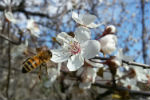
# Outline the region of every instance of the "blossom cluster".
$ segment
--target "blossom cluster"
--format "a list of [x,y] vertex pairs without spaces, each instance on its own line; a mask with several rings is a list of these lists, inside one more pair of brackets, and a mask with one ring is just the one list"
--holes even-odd
[[51,50],[52,54],[51,62],[52,61],[58,63],[67,62],[67,64],[66,65],[69,71],[75,71],[77,72],[77,76],[81,77],[82,80],[79,86],[80,87],[86,89],[86,88],[90,88],[92,82],[94,84],[97,74],[98,69],[104,67],[103,64],[99,63],[95,63],[89,60],[90,59],[96,57],[94,56],[99,56],[100,51],[103,55],[110,54],[116,50],[117,38],[113,33],[117,32],[116,31],[116,28],[112,25],[107,26],[106,29],[106,30],[110,30],[108,34],[105,32],[101,38],[99,39],[101,40],[92,40],[91,36],[92,34],[90,29],[99,27],[102,24],[95,24],[94,21],[96,20],[96,16],[89,14],[79,14],[79,16],[76,12],[72,12],[72,17],[75,22],[80,25],[75,29],[74,36],[71,36],[65,32],[62,32],[57,35],[56,39],[61,45],[59,48]]
[[[58,63],[58,68],[50,68],[48,71],[48,81],[45,82],[45,86],[48,87],[52,85],[52,84],[57,78],[60,74],[60,70],[62,69],[62,65],[60,64],[66,64],[67,70],[71,72],[76,72],[76,76],[80,78],[80,82],[79,87],[85,89],[86,89],[90,88],[92,83],[94,83],[99,80],[100,82],[103,80],[108,80],[104,83],[107,83],[112,84],[112,78],[114,78],[116,83],[114,83],[128,88],[130,89],[139,90],[140,90],[139,86],[137,85],[140,83],[144,83],[147,87],[150,83],[150,70],[148,69],[144,69],[144,68],[133,65],[129,65],[125,63],[123,63],[123,60],[133,62],[133,61],[130,57],[124,56],[121,49],[118,50],[118,54],[114,56],[112,56],[113,54],[117,49],[117,36],[115,35],[116,31],[116,27],[113,25],[107,25],[103,33],[96,39],[92,39],[92,35],[94,35],[90,29],[98,28],[98,27],[103,24],[97,24],[93,22],[96,20],[96,16],[89,14],[79,14],[75,12],[72,12],[72,18],[78,25],[74,33],[74,36],[69,35],[68,33],[64,32],[59,33],[56,37],[56,41],[61,45],[57,49],[53,49],[51,50],[52,54],[52,58],[50,60],[54,62],[54,63]],[[38,26],[33,19],[29,19],[31,20],[27,20],[26,31],[28,31],[33,35],[37,37],[39,37],[40,33],[39,34],[40,31]],[[6,11],[5,12],[5,17],[7,21],[12,23],[14,24],[18,24],[21,22],[13,16],[12,12]],[[107,57],[107,59],[101,59],[99,58],[104,58]]]
[[[109,56],[111,55],[116,51],[117,45],[117,38],[115,34],[116,33],[116,29],[114,25],[107,25],[104,31],[96,40],[92,40],[91,34],[92,35],[90,28],[91,29],[96,28],[100,26],[102,24],[97,24],[93,22],[96,20],[96,16],[89,14],[77,14],[76,12],[72,12],[72,18],[78,25],[74,33],[74,36],[71,36],[65,32],[62,32],[57,35],[56,40],[61,45],[59,48],[51,50],[52,54],[52,56],[51,61],[52,61],[56,63],[60,63],[67,62],[66,65],[69,71],[75,71],[77,77],[80,77],[80,82],[79,87],[83,89],[87,89],[91,87],[91,84],[96,82],[99,77],[100,79],[98,80],[109,80],[105,82],[110,84],[113,76],[115,79],[116,84],[121,85],[130,89],[138,90],[140,89],[138,85],[138,83],[150,84],[149,83],[150,78],[149,75],[149,70],[145,69],[141,67],[125,64],[121,60],[132,61],[132,59],[128,57],[124,56],[121,49],[118,50],[118,54],[114,56]],[[110,58],[105,60],[99,59],[94,59],[100,57],[104,57],[104,59],[107,55]],[[99,55],[103,54],[103,56]]]

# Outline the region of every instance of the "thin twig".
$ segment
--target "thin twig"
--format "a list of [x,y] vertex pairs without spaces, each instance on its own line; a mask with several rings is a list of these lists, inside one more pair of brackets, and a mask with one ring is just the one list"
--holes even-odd
[[18,42],[17,40],[17,42],[12,40],[8,37],[2,34],[0,34],[0,37],[10,42],[11,43],[16,45],[20,45],[21,41],[21,37],[22,37],[21,35]]
[[[122,59],[122,63],[127,63],[125,64],[137,66],[145,68],[150,68],[150,65],[143,64],[131,61],[127,61]],[[106,60],[110,60],[110,58],[106,57],[93,57],[95,58],[91,58],[94,59]]]
[[135,62],[122,60],[122,62],[128,64],[128,65],[132,65],[141,67],[146,68],[150,68],[150,65],[143,64]]
[[[7,99],[9,100],[9,92],[10,84],[11,70],[11,45],[9,41],[8,44],[8,70],[7,81],[6,94]],[[8,22],[8,29],[7,27],[8,33],[8,38],[10,35],[10,24]]]
[[131,90],[127,88],[123,87],[114,87],[110,85],[103,84],[99,83],[95,83],[92,85],[97,86],[98,86],[102,88],[105,88],[113,90],[122,91],[127,91],[131,94],[136,95],[149,96],[150,96],[150,92],[148,91],[143,91]]

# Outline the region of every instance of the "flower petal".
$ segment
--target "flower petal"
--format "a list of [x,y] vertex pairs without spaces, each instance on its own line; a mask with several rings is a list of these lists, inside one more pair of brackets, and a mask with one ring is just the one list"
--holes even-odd
[[57,41],[62,44],[64,43],[68,43],[74,39],[66,33],[64,32],[62,32],[58,34],[56,38]]
[[88,25],[92,23],[93,23],[96,18],[96,16],[89,14],[84,14],[81,19],[82,19],[82,21],[84,25]]
[[86,41],[87,40],[91,39],[91,33],[89,29],[85,27],[84,27],[80,26],[82,27],[78,27],[75,32],[75,38],[81,43]]
[[101,47],[100,43],[96,40],[89,40],[81,44],[81,54],[84,58],[89,59],[95,57],[99,52]]
[[116,50],[117,41],[117,37],[114,35],[110,34],[108,35],[107,35],[101,38],[100,41],[102,49],[101,47],[101,49],[104,54],[110,54]]
[[[99,64],[100,60],[94,59],[91,61],[87,59],[85,61],[89,64],[95,67],[101,68],[102,66],[103,68],[103,64],[100,63]],[[95,61],[95,62],[94,63],[94,61]]]
[[80,19],[78,14],[76,12],[72,12],[72,17],[76,22],[77,23],[82,24],[82,23],[81,19]]
[[70,55],[68,51],[67,52],[64,48],[60,48],[60,49],[51,50],[52,54],[52,58],[51,59],[52,61],[57,63],[62,62],[63,62],[69,59]]
[[100,26],[101,25],[103,24],[98,24],[92,23],[86,26],[89,28],[96,28]]
[[89,89],[91,86],[91,82],[83,82],[79,84],[79,88],[84,89]]
[[15,24],[17,23],[17,19],[15,19],[13,13],[9,11],[7,13],[5,10],[5,16],[7,20]]
[[75,55],[71,56],[70,60],[69,58],[68,61],[67,66],[70,72],[71,71],[75,71],[81,67],[84,63],[84,60],[80,54]]

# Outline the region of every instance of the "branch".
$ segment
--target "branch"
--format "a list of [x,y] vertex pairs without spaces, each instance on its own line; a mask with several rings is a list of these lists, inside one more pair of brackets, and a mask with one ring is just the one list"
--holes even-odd
[[20,45],[22,41],[23,33],[24,32],[20,29],[19,28],[16,24],[15,26],[18,28],[19,34],[20,36],[18,41],[14,41],[8,37],[2,34],[0,34],[0,37],[8,41],[13,44],[18,45]]
[[132,65],[141,67],[146,68],[150,68],[150,65],[143,64],[135,62],[128,61],[122,60],[122,62],[128,64],[128,65]]
[[[150,65],[143,64],[131,61],[127,61],[122,59],[122,63],[127,63],[125,64],[137,66],[145,68],[150,68]],[[93,57],[95,58],[91,58],[94,59],[106,60],[110,60],[110,58],[108,57]]]
[[[17,6],[19,7],[14,7],[12,8],[12,12],[20,12],[25,14],[26,15],[30,15],[35,16],[44,17],[50,19],[55,19],[65,13],[67,13],[71,11],[66,9],[65,9],[60,13],[53,16],[50,16],[47,14],[42,13],[38,12],[34,12],[25,10],[25,8],[23,7]],[[0,11],[4,11],[6,8],[7,10],[7,8],[0,5]]]
[[17,42],[12,40],[4,35],[2,34],[0,34],[0,37],[8,41],[13,44],[18,45],[22,44],[21,43],[22,35],[20,35],[20,37],[18,41]]
[[145,6],[145,0],[141,0],[141,6],[142,18],[141,22],[142,26],[142,34],[141,32],[142,36],[142,50],[143,56],[142,54],[144,61],[144,63],[146,63],[147,53],[146,54],[147,50],[147,47],[146,40],[145,40],[147,35],[145,27],[145,10],[144,12]]
[[97,86],[98,86],[102,88],[106,88],[111,90],[124,91],[128,91],[130,94],[135,95],[149,96],[150,96],[150,92],[143,91],[131,90],[127,88],[123,87],[114,87],[110,85],[107,85],[99,83],[95,83],[92,85]]
[[[9,94],[10,83],[11,75],[11,66],[12,68],[11,63],[11,45],[9,41],[8,44],[8,71],[7,80],[6,93],[7,99],[11,98],[9,96]],[[10,29],[9,31],[10,27],[10,24],[8,24],[8,30],[7,28],[8,36],[9,38],[10,36]]]

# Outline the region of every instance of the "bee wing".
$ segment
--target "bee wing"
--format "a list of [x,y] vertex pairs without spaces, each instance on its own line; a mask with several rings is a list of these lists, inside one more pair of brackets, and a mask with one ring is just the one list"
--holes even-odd
[[47,46],[41,46],[43,47],[36,48],[36,52],[38,53],[44,50],[44,51],[49,49],[48,48]]
[[27,56],[27,57],[36,55],[36,53],[34,49],[30,48],[26,48],[24,51],[24,55]]

